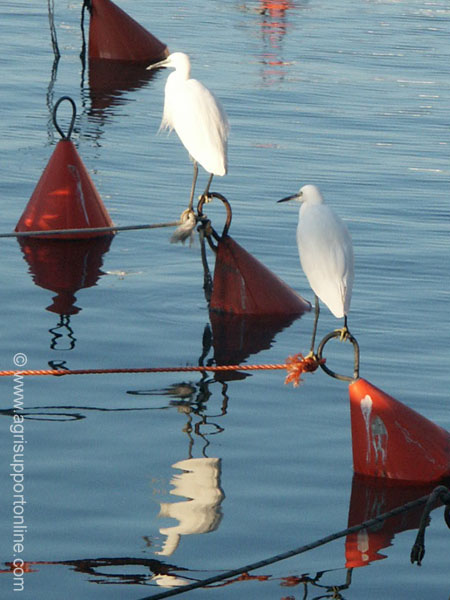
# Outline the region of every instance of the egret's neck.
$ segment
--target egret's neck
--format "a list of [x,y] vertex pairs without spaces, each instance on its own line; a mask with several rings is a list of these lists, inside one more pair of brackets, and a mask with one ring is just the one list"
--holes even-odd
[[324,201],[321,195],[314,195],[305,200],[301,203],[300,211],[300,215],[306,211],[310,208],[322,205],[324,204]]
[[189,79],[190,79],[190,65],[186,64],[177,67],[175,71],[170,74],[169,77],[170,78],[174,81],[185,81]]

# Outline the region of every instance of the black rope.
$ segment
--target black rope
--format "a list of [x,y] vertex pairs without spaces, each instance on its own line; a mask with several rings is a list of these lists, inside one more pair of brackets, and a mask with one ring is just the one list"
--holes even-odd
[[84,25],[85,21],[85,11],[87,10],[91,16],[92,14],[92,4],[91,0],[84,0],[82,7],[80,25],[81,29],[82,41],[82,47],[80,53],[80,57],[82,64],[83,74],[86,66],[86,51],[87,47],[85,33],[85,29]]
[[429,496],[423,512],[415,542],[412,548],[410,557],[411,563],[417,562],[419,567],[425,554],[425,530],[429,522],[429,515],[435,504],[439,501],[446,505],[445,514],[445,521],[450,528],[450,522],[449,518],[450,510],[450,490],[445,486],[442,485],[435,488]]
[[102,233],[113,233],[123,231],[163,228],[166,227],[174,227],[180,225],[179,221],[174,222],[151,224],[143,224],[124,226],[118,226],[87,228],[49,230],[27,231],[19,232],[1,233],[0,238],[12,238],[14,237],[21,238],[37,236],[42,237],[55,236],[71,234]]
[[207,260],[206,251],[204,229],[201,227],[198,228],[200,238],[201,258],[202,262],[204,278],[203,276],[203,288],[208,308],[210,308],[210,303],[213,290],[213,281]]
[[388,512],[336,533],[331,534],[316,541],[263,560],[240,567],[236,569],[230,570],[215,576],[173,589],[142,598],[139,600],[161,600],[172,596],[217,583],[229,578],[237,576],[247,572],[261,568],[306,552],[351,534],[356,533],[364,529],[368,529],[380,524],[387,519],[411,510],[427,502],[432,494],[430,494],[393,509]]
[[55,25],[54,20],[54,0],[48,0],[48,13],[50,29],[52,46],[56,62],[58,61],[61,55],[59,50]]
[[[223,195],[216,192],[210,192],[206,195],[201,195],[197,208],[197,219],[200,224],[199,227],[203,229],[204,234],[213,252],[217,252],[217,248],[212,239],[213,237],[218,242],[227,236],[232,218],[232,211],[230,203]],[[219,236],[212,226],[212,224],[203,212],[203,207],[205,203],[210,201],[214,198],[221,200],[225,207],[227,214],[226,221],[221,236]]]

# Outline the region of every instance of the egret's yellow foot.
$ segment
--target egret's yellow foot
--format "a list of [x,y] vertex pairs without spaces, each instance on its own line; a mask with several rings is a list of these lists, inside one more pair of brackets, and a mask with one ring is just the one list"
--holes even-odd
[[346,325],[344,327],[335,330],[336,333],[340,333],[339,341],[345,341],[350,335],[350,333]]

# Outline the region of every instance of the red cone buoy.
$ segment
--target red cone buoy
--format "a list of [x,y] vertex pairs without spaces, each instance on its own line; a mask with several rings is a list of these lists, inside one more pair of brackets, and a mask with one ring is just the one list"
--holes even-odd
[[353,458],[354,472],[366,475],[413,482],[428,482],[437,481],[450,475],[450,433],[388,395],[360,377],[349,385],[352,433]]
[[[104,227],[112,227],[113,224],[101,199],[74,145],[69,139],[75,116],[74,111],[70,131],[68,136],[59,141],[24,211],[15,228],[16,232]],[[92,237],[97,237],[103,233],[77,233],[73,234],[54,235],[60,239],[72,239]],[[54,117],[56,128],[61,132],[55,121],[56,110],[61,101],[65,99],[70,100],[75,111],[73,100],[63,96],[55,106]],[[112,236],[110,231],[102,234]]]
[[241,315],[300,315],[311,309],[311,305],[230,237],[226,235],[220,238],[217,247],[213,284],[213,290],[210,303],[211,310]]
[[119,7],[109,0],[92,0],[89,34],[89,58],[108,59],[151,63],[159,61],[167,57],[169,53],[166,45],[160,41]]

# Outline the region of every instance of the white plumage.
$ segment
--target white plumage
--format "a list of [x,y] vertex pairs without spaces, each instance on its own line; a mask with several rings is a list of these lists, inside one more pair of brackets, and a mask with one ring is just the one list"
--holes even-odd
[[314,354],[314,345],[319,313],[319,299],[325,304],[336,318],[344,318],[344,327],[341,334],[343,340],[347,334],[347,317],[350,307],[354,276],[354,258],[352,241],[347,227],[331,208],[325,204],[319,189],[313,185],[304,185],[297,194],[284,198],[278,202],[293,200],[301,202],[297,232],[297,242],[301,266],[316,297],[316,312],[310,353]]
[[176,70],[168,76],[166,83],[163,116],[160,129],[174,129],[194,162],[194,174],[190,205],[191,209],[197,174],[197,162],[211,175],[205,193],[209,193],[209,188],[213,175],[224,176],[227,172],[227,144],[229,129],[227,116],[219,101],[212,92],[199,81],[190,77],[190,61],[187,55],[179,51],[170,55],[164,60],[148,67],[149,70],[161,67],[170,67]]
[[299,213],[299,221],[297,231],[297,242],[302,268],[314,293],[322,300],[336,318],[341,318],[348,314],[350,306],[354,275],[354,258],[351,238],[347,227],[331,208],[325,204],[322,196],[318,188],[312,185],[308,185],[301,188],[298,199],[302,202]]

